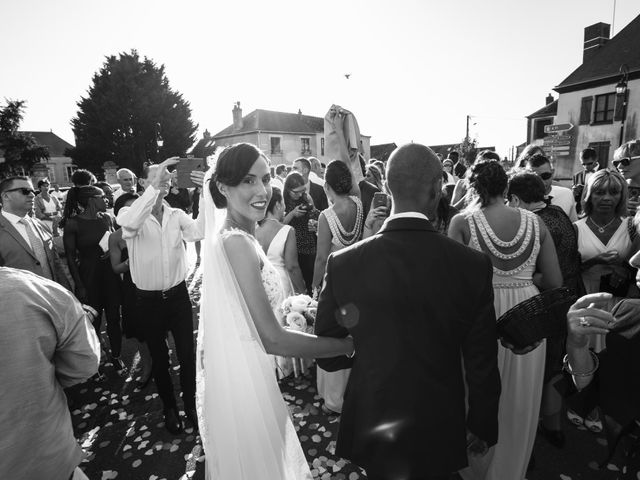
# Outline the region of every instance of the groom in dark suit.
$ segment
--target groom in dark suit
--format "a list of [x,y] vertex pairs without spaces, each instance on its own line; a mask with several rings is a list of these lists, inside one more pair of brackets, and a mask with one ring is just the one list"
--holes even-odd
[[[481,455],[497,441],[497,415],[500,390],[492,283],[492,266],[487,256],[455,242],[436,232],[427,218],[435,209],[441,192],[442,168],[437,156],[426,146],[409,144],[396,149],[388,163],[387,180],[393,199],[393,212],[378,234],[330,256],[316,318],[316,335],[337,337],[354,336],[355,357],[318,360],[320,368],[332,371],[353,366],[345,394],[336,453],[365,468],[369,479],[435,480],[448,479],[467,464],[467,455]],[[468,392],[465,408],[465,382]]]

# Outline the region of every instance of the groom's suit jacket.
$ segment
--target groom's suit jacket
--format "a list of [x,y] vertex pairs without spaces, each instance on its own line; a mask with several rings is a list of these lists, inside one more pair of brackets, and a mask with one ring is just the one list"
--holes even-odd
[[[27,270],[41,276],[43,275],[43,269],[31,248],[20,234],[6,217],[5,218],[0,211],[0,266],[12,267],[18,269]],[[61,260],[54,245],[52,234],[48,227],[35,218],[31,218],[31,224],[37,237],[41,239],[47,255],[52,273],[54,277],[53,280],[70,290],[72,290],[61,263]]]
[[[492,445],[497,442],[497,416],[500,388],[492,281],[492,268],[489,258],[436,232],[428,221],[418,218],[391,218],[378,234],[330,256],[326,267],[325,285],[320,296],[315,327],[316,335],[338,337],[353,335],[356,352],[344,398],[336,455],[353,460],[367,470],[389,478],[412,478],[416,476],[447,474],[467,466],[466,443],[467,429]],[[330,371],[351,366],[347,357],[317,360],[319,366]],[[468,411],[465,410],[465,380],[468,386]]]

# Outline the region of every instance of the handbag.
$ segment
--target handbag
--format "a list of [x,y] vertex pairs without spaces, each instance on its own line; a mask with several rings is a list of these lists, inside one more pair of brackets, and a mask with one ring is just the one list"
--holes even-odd
[[497,321],[498,336],[520,350],[548,337],[566,335],[566,316],[570,307],[578,298],[569,288],[560,287],[545,291],[516,305],[502,315]]

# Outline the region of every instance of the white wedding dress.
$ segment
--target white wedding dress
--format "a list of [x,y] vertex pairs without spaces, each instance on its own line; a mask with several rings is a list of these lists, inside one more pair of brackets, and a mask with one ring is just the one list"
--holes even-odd
[[272,361],[263,346],[224,249],[224,239],[230,235],[244,235],[250,240],[261,260],[261,278],[272,308],[277,309],[282,300],[282,288],[279,274],[271,264],[255,239],[248,234],[237,230],[218,233],[221,211],[215,208],[209,190],[205,188],[205,219],[208,233],[203,242],[203,277],[201,310],[197,346],[197,407],[200,429],[205,455],[206,478],[210,480],[254,480],[259,478],[285,480],[312,480],[312,476],[288,410],[277,383]]

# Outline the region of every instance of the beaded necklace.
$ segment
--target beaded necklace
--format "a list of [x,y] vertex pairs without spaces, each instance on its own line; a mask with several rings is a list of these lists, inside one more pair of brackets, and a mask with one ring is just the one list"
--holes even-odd
[[352,244],[358,241],[360,236],[363,219],[363,211],[362,204],[359,198],[355,196],[348,197],[356,204],[356,220],[353,228],[350,232],[345,230],[333,208],[326,210],[325,215],[326,219],[333,237],[337,239],[342,245],[347,246]]

